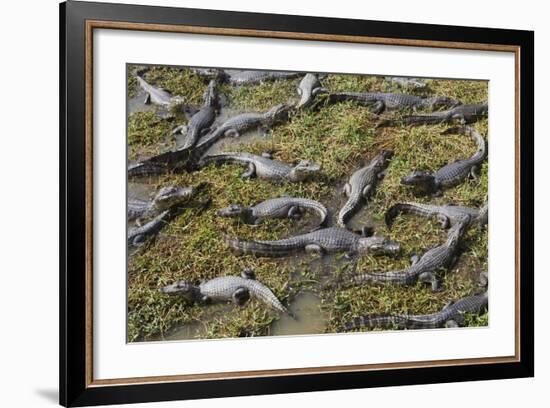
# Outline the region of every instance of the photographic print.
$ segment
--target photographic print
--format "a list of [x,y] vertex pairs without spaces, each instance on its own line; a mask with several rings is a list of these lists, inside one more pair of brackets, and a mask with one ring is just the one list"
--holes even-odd
[[132,342],[337,333],[377,330],[401,330],[488,326],[488,81],[401,77],[127,64],[128,246],[127,341]]

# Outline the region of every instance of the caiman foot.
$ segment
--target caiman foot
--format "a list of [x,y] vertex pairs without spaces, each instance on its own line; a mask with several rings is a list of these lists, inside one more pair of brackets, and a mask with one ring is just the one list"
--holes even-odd
[[233,300],[235,304],[239,306],[243,306],[250,298],[250,294],[248,289],[243,287],[241,287],[234,291],[232,295]]

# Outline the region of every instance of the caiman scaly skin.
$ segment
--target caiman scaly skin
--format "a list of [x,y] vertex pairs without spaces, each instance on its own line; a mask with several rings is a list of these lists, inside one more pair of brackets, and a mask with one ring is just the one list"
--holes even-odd
[[137,248],[141,246],[147,242],[147,240],[155,236],[159,233],[169,220],[173,214],[171,210],[165,210],[144,225],[135,227],[128,230],[127,240],[129,248]]
[[427,114],[422,114],[406,116],[400,119],[383,120],[377,124],[377,127],[383,127],[401,125],[410,125],[414,126],[423,125],[447,123],[457,123],[463,125],[473,123],[483,118],[486,118],[488,114],[488,104],[484,103],[485,104],[467,104],[457,106],[445,111],[434,112]]
[[169,209],[187,202],[195,196],[197,192],[196,187],[185,187],[181,188],[174,186],[168,186],[160,189],[153,199],[148,201],[129,197],[127,207],[127,214],[128,220],[137,219],[153,215],[165,210]]
[[364,237],[342,228],[333,227],[318,230],[313,232],[284,239],[271,241],[245,241],[226,237],[225,240],[228,246],[237,254],[248,254],[260,257],[285,257],[299,252],[316,253],[321,255],[329,253],[345,252],[349,255],[393,255],[399,252],[400,248],[399,244],[380,236]]
[[399,213],[404,213],[413,214],[429,218],[436,218],[440,223],[442,227],[446,229],[454,225],[461,220],[464,215],[470,215],[472,224],[476,223],[482,225],[488,223],[483,218],[483,212],[486,207],[481,210],[463,206],[448,205],[440,206],[421,203],[406,202],[395,204],[386,211],[385,218],[386,225],[391,228],[394,220]]
[[269,288],[260,282],[254,279],[253,275],[248,271],[244,271],[241,277],[237,276],[228,276],[218,277],[200,284],[196,285],[188,281],[179,281],[161,288],[162,293],[181,296],[185,298],[189,301],[204,304],[212,302],[223,302],[232,301],[239,306],[243,305],[251,298],[255,298],[260,300],[280,312],[290,314],[288,310],[281,303]]
[[[183,143],[179,149],[183,149],[194,146],[202,135],[203,136],[210,131],[210,127],[214,121],[218,104],[217,85],[217,80],[211,80],[204,94],[204,104],[202,108],[192,116],[188,123],[186,135]],[[178,126],[175,131],[176,131],[182,127]]]
[[267,71],[247,70],[245,71],[241,71],[235,74],[229,74],[227,80],[230,84],[237,85],[248,85],[259,84],[264,82],[273,81],[281,79],[288,79],[297,78],[303,74],[296,72]]
[[265,157],[243,152],[230,152],[205,156],[201,161],[202,167],[211,163],[221,164],[226,163],[234,163],[243,164],[248,166],[248,170],[241,175],[243,179],[254,177],[262,178],[280,182],[285,181],[295,183],[303,181],[320,172],[320,166],[307,160],[302,160],[295,166]]
[[380,284],[413,285],[418,281],[430,283],[434,291],[438,290],[439,286],[439,282],[435,274],[438,269],[452,267],[458,258],[458,247],[471,221],[470,215],[466,215],[450,229],[446,242],[439,246],[432,248],[419,258],[414,258],[411,266],[405,270],[385,272],[370,272],[354,275],[352,284]]
[[351,177],[344,187],[344,192],[347,196],[348,200],[339,212],[337,220],[338,225],[345,228],[346,223],[359,208],[363,202],[365,202],[372,196],[379,181],[383,177],[383,173],[387,167],[393,153],[390,151],[383,150],[375,156],[368,165],[356,171]]
[[416,110],[418,108],[427,108],[432,109],[437,108],[458,106],[460,102],[443,96],[427,97],[418,96],[399,93],[383,93],[367,92],[363,93],[353,92],[340,92],[330,94],[327,102],[332,103],[344,101],[352,101],[359,104],[373,107],[373,112],[378,114],[387,109],[394,109],[411,108]]
[[260,224],[264,219],[277,218],[286,218],[297,219],[302,216],[303,210],[307,209],[311,209],[318,213],[320,217],[319,227],[326,225],[328,212],[325,206],[316,201],[308,199],[296,197],[281,197],[267,200],[250,207],[237,204],[232,205],[217,212],[217,215],[225,217],[239,217],[242,222],[249,224]]
[[147,94],[145,102],[147,104],[152,103],[163,106],[169,107],[182,101],[181,97],[177,96],[173,96],[170,92],[164,89],[155,87],[147,82],[140,76],[135,76],[140,86]]
[[419,78],[397,77],[385,77],[385,79],[390,81],[404,88],[408,88],[423,89],[427,88],[427,84],[424,80]]
[[486,144],[482,136],[474,129],[470,127],[462,127],[458,129],[451,129],[452,132],[458,131],[458,132],[472,137],[476,140],[478,149],[474,155],[466,159],[458,160],[443,167],[432,174],[424,171],[415,171],[409,175],[401,178],[401,184],[415,186],[422,192],[426,194],[436,195],[440,195],[443,190],[457,185],[464,181],[470,175],[477,177],[481,165],[486,158],[487,154]]
[[479,314],[486,310],[488,305],[488,292],[485,293],[462,298],[456,302],[448,304],[441,310],[435,313],[420,315],[399,314],[381,315],[370,315],[355,318],[351,321],[345,324],[345,330],[354,330],[362,328],[389,328],[396,327],[402,329],[423,329],[447,327],[457,327],[464,324],[464,313]]
[[304,77],[301,81],[297,89],[298,94],[300,97],[300,99],[296,106],[298,108],[306,108],[312,105],[315,98],[318,94],[328,92],[325,88],[322,87],[316,74],[308,73]]

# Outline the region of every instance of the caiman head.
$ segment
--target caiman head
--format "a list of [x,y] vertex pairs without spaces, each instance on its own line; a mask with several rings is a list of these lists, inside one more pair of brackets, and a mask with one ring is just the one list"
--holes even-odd
[[153,199],[155,207],[159,210],[167,209],[183,203],[187,201],[196,194],[196,188],[192,187],[185,187],[181,188],[173,186],[167,186],[159,190],[159,191]]
[[287,104],[278,104],[273,107],[268,111],[264,115],[273,123],[275,122],[284,120],[287,116],[292,107],[291,105]]
[[368,237],[364,237],[359,239],[358,249],[358,253],[361,255],[369,254],[372,255],[397,255],[400,251],[400,244],[390,240],[385,237],[381,236],[372,236]]
[[252,208],[248,207],[238,204],[232,204],[232,205],[217,211],[216,214],[223,217],[239,217],[245,221],[251,218],[252,214]]
[[393,156],[393,151],[389,150],[381,150],[371,161],[371,166],[376,167],[380,169],[385,169],[388,165],[390,160]]
[[452,108],[457,106],[461,104],[462,103],[458,101],[444,96],[434,96],[436,97],[431,97],[426,99],[425,101],[425,105],[430,108],[433,109],[448,108]]
[[307,160],[301,160],[291,171],[289,175],[290,181],[295,182],[300,182],[305,180],[312,176],[320,171],[321,167],[317,164]]
[[428,192],[435,190],[435,176],[428,172],[424,171],[416,170],[409,175],[401,178],[401,184],[408,185],[416,186]]
[[169,295],[177,295],[183,297],[191,302],[195,301],[200,293],[199,288],[190,281],[181,280],[169,285],[165,286],[160,289],[161,293]]

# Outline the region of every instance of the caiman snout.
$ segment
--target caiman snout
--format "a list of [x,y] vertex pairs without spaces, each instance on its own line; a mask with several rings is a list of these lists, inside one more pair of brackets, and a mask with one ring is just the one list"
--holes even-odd
[[401,248],[399,243],[390,240],[384,237],[378,236],[371,237],[362,239],[362,242],[360,246],[363,250],[372,255],[397,255],[400,251]]
[[174,283],[163,287],[160,290],[161,293],[171,295],[190,295],[193,289],[193,283],[186,281],[178,281]]
[[222,209],[217,211],[216,213],[218,216],[227,217],[232,217],[240,215],[244,211],[244,207],[240,205],[236,204],[234,204]]

